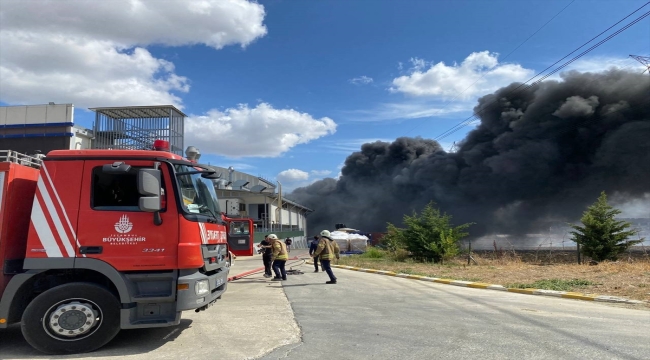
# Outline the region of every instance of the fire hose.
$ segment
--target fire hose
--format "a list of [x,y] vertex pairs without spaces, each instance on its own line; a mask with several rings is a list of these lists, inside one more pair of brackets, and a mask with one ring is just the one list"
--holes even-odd
[[[290,260],[297,260],[287,264],[285,266],[290,265],[289,270],[286,271],[288,275],[299,275],[304,273],[297,269],[294,270],[292,265],[299,263],[301,264],[294,266],[301,266],[306,263],[306,258],[297,258],[297,257]],[[259,268],[255,269],[239,274],[233,276],[227,279],[229,282],[233,281],[247,277],[251,275],[258,274],[264,272],[264,266]]]

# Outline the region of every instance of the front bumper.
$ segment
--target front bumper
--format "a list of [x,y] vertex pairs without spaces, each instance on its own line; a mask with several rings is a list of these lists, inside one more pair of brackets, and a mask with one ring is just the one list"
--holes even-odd
[[[182,311],[198,309],[204,309],[211,305],[226,291],[228,279],[229,268],[223,266],[222,270],[211,275],[205,275],[197,270],[190,273],[181,273],[178,280],[178,284],[189,284],[188,290],[179,290],[177,293],[177,310]],[[209,293],[198,296],[195,291],[195,286],[196,282],[202,280],[208,280],[209,286]]]

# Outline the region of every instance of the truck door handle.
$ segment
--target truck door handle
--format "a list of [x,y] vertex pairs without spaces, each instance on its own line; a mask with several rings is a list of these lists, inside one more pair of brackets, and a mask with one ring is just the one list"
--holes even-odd
[[79,249],[79,253],[82,254],[101,254],[103,250],[103,247],[101,246],[81,246]]

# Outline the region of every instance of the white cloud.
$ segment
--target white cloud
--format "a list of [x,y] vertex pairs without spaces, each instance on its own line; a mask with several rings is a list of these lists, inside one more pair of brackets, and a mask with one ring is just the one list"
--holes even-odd
[[393,79],[392,86],[389,90],[393,92],[401,92],[409,95],[442,98],[450,98],[455,97],[464,100],[492,92],[500,87],[504,86],[516,81],[524,81],[534,74],[533,70],[524,68],[517,64],[499,64],[498,59],[498,54],[484,51],[471,53],[460,65],[454,64],[449,66],[441,62],[433,64],[417,58],[410,59],[413,66],[409,75],[401,76]]
[[336,132],[336,123],[328,117],[317,119],[306,113],[301,113],[292,109],[276,109],[267,103],[262,103],[251,109],[246,105],[240,105],[236,108],[230,108],[222,112],[215,109],[211,110],[205,115],[187,117],[185,124],[185,143],[199,148],[201,152],[222,155],[234,158],[245,157],[276,157],[284,153],[296,145],[305,143]]
[[447,104],[437,101],[433,102],[429,101],[419,101],[407,101],[400,103],[386,103],[378,104],[375,108],[364,110],[349,111],[347,120],[352,121],[361,121],[365,122],[382,121],[398,119],[414,119],[428,117],[439,117],[457,113],[470,112],[476,103],[468,101],[456,102]]
[[365,76],[359,76],[361,77],[356,77],[349,80],[350,83],[356,85],[364,85],[369,84],[373,82],[373,80],[371,77]]
[[313,170],[309,173],[298,169],[289,169],[281,172],[276,176],[277,180],[281,182],[283,190],[286,194],[297,188],[308,186],[332,173],[330,170]]
[[416,57],[415,58],[411,58],[409,61],[411,62],[412,66],[412,71],[421,71],[426,67],[428,63],[424,60]]
[[61,0],[56,1],[38,0],[3,0],[0,15],[2,26],[0,33],[0,100],[10,103],[74,102],[78,107],[156,104],[170,104],[181,106],[181,101],[177,94],[189,91],[189,79],[175,74],[173,63],[154,57],[145,47],[150,45],[177,46],[201,44],[217,49],[234,44],[247,45],[268,32],[263,24],[265,13],[262,5],[244,0],[179,0],[173,1],[135,0],[87,1]]
[[309,178],[309,173],[298,169],[289,169],[281,172],[277,175],[277,180],[281,182],[292,182],[308,180]]
[[32,104],[53,101],[59,103],[73,103],[79,107],[104,106],[167,104],[180,106],[182,100],[172,92],[188,92],[190,83],[187,78],[175,74],[173,64],[164,60],[155,58],[145,48],[136,48],[128,53],[120,51],[109,42],[95,41],[85,41],[57,36],[47,36],[41,37],[23,33],[12,35],[0,31],[0,77],[2,81],[0,88],[0,99],[8,103]]
[[[414,119],[432,117],[467,116],[472,113],[477,97],[496,90],[500,87],[508,85],[513,81],[528,81],[536,72],[526,69],[518,65],[500,65],[497,61],[496,55],[485,52],[471,54],[461,65],[447,66],[441,63],[437,64],[430,63],[418,58],[410,58],[411,67],[408,76],[402,76],[393,80],[393,85],[397,82],[405,85],[400,89],[392,86],[391,92],[402,92],[419,96],[399,102],[380,103],[373,108],[345,112],[347,121],[364,121],[368,122],[401,119]],[[584,72],[600,72],[613,68],[642,73],[645,67],[629,57],[596,56],[581,58],[547,79],[562,81],[562,73],[573,70]],[[403,64],[399,63],[399,70],[404,68]],[[479,70],[467,72],[468,68]],[[446,74],[450,78],[444,78],[441,74]],[[483,69],[476,64],[484,64]],[[458,95],[469,87],[462,95]],[[457,81],[460,85],[453,84]]]

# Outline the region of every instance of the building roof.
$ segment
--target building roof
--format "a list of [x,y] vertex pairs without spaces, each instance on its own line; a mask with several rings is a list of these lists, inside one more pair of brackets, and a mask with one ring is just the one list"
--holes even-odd
[[[311,212],[315,211],[305,206],[293,201],[283,197],[282,200],[283,203],[288,203],[297,207],[299,207],[309,212]],[[278,197],[277,194],[273,194],[268,197],[276,198]]]
[[175,112],[184,117],[188,116],[172,105],[161,105],[159,106],[138,106],[116,107],[106,107],[90,108],[90,110],[103,114],[114,119],[152,118],[163,118],[170,117],[170,111]]

